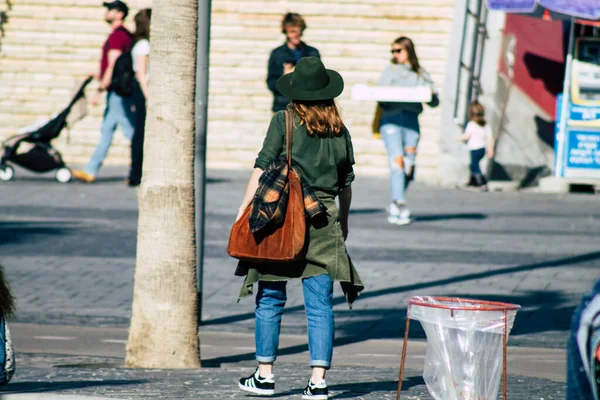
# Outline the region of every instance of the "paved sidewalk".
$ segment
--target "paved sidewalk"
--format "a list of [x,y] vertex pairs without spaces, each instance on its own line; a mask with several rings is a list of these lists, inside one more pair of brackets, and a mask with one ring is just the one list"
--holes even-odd
[[[387,179],[359,176],[355,184],[348,248],[366,285],[366,290],[350,312],[336,287],[335,305],[337,336],[357,340],[401,338],[406,311],[404,301],[408,296],[426,294],[464,296],[522,304],[509,341],[511,345],[564,348],[571,315],[583,292],[590,288],[600,269],[598,195],[552,195],[533,193],[473,193],[416,184],[409,193],[409,204],[415,217],[415,223],[405,227],[390,226],[386,221],[384,209],[390,196]],[[106,167],[95,184],[59,184],[50,176],[34,176],[17,169],[16,181],[0,184],[0,257],[18,300],[16,321],[25,323],[120,327],[127,327],[130,315],[136,246],[137,212],[136,192],[123,184],[124,169]],[[209,171],[207,194],[206,247],[203,316],[204,329],[253,332],[253,299],[245,299],[238,304],[236,297],[242,280],[232,275],[236,264],[225,252],[230,227],[241,199],[249,172]],[[305,334],[306,326],[300,282],[291,282],[282,333]],[[424,337],[417,323],[412,324],[412,337]]]
[[[243,399],[254,398],[243,393],[237,388],[236,380],[253,372],[253,364],[232,368],[205,368],[193,370],[137,370],[120,368],[122,358],[67,357],[43,355],[21,355],[18,376],[7,386],[0,390],[0,400],[3,394],[30,394],[20,400],[34,399],[36,395],[47,393],[58,395],[94,396],[121,399]],[[395,398],[398,375],[398,369],[387,369],[356,367],[339,367],[331,370],[327,377],[332,399],[378,400]],[[508,398],[525,400],[544,399],[565,399],[564,384],[542,379],[510,376],[508,382]],[[285,399],[301,398],[301,392],[311,372],[306,367],[293,364],[281,364],[276,367],[276,398]],[[419,373],[413,370],[407,370],[401,399],[432,400]]]
[[[38,325],[12,323],[11,329],[17,354],[23,353],[124,358],[128,331],[123,328],[108,328]],[[333,363],[335,368],[350,366],[355,367],[397,369],[401,361],[402,340],[394,339],[380,339],[356,340],[342,336],[334,341]],[[200,355],[204,366],[231,368],[255,362],[255,339],[254,334],[201,329],[199,333],[200,341]],[[519,347],[509,346],[507,350],[507,371],[509,375],[548,379],[559,382],[565,382],[565,350],[534,347]],[[308,365],[309,355],[307,335],[281,335],[278,356],[278,363]],[[426,340],[409,339],[405,364],[407,368],[422,371],[426,352]]]
[[[517,372],[509,377],[509,399],[564,399],[564,348],[571,315],[582,294],[599,277],[600,255],[597,242],[600,235],[598,196],[585,195],[546,195],[534,193],[471,193],[416,184],[408,196],[416,222],[406,228],[387,225],[384,209],[390,195],[386,178],[359,177],[355,185],[348,248],[367,287],[350,312],[339,292],[335,297],[337,365],[327,377],[335,398],[378,399],[395,398],[398,354],[376,361],[378,355],[400,350],[406,297],[425,294],[464,296],[522,304],[508,343],[512,346],[508,355]],[[137,206],[136,192],[123,186],[124,169],[104,168],[98,183],[60,185],[50,176],[34,176],[18,170],[15,182],[0,183],[0,258],[18,300],[15,322],[26,332],[35,323],[42,333],[14,338],[25,351],[18,352],[18,372],[12,384],[0,391],[0,400],[7,394],[57,394],[139,399],[202,399],[247,398],[236,390],[235,379],[252,371],[252,343],[247,343],[254,326],[252,299],[236,302],[241,279],[232,275],[236,264],[225,252],[227,239],[249,172],[210,171],[207,193],[206,251],[202,332],[246,335],[245,345],[216,347],[202,353],[211,355],[201,370],[130,370],[117,367],[124,361],[107,349],[105,330],[124,331],[129,322],[136,248]],[[284,355],[277,371],[279,398],[297,398],[309,374],[303,360],[307,342],[290,337],[307,333],[300,282],[291,282],[283,326]],[[420,376],[423,355],[409,356],[404,399],[431,399]],[[104,345],[62,355],[53,354],[93,338]],[[418,323],[411,324],[412,348],[423,348],[423,333]],[[44,334],[53,324],[71,332]],[[112,342],[122,347],[124,337],[118,335]],[[98,350],[99,357],[91,357],[92,348]]]

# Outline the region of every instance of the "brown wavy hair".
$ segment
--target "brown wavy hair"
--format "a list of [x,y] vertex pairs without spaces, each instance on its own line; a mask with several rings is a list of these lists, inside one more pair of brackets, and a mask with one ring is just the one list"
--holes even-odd
[[483,106],[479,102],[475,101],[470,106],[468,111],[468,115],[469,121],[474,121],[479,125],[483,127],[487,124],[485,117],[485,110]]
[[14,298],[11,293],[9,286],[5,278],[4,272],[4,268],[0,265],[0,311],[4,317],[9,317],[14,314],[15,302]]
[[309,136],[317,135],[323,137],[327,137],[340,136],[343,132],[343,122],[338,108],[333,99],[321,101],[300,101],[294,100],[291,107],[300,118],[300,125],[305,125]]
[[[396,39],[392,44],[397,44],[401,46],[407,52],[408,56],[408,60],[411,66],[411,70],[419,75],[421,73],[421,69],[413,41],[409,38],[405,36],[401,36]],[[397,63],[393,56],[391,62],[395,64]]]
[[150,28],[152,10],[148,8],[139,11],[134,17],[136,29],[133,35],[132,41],[135,43],[140,40],[145,39],[150,40]]

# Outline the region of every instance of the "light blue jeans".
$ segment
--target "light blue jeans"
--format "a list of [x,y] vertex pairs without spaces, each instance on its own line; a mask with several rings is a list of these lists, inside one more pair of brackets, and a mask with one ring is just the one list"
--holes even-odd
[[[414,174],[416,151],[420,136],[420,130],[417,114],[405,113],[395,117],[393,122],[384,122],[380,128],[380,133],[385,145],[387,153],[390,172],[390,176],[392,197],[392,201],[400,203],[404,203],[409,182],[411,181]],[[401,156],[403,160],[404,168],[402,168],[398,161]],[[406,148],[414,148],[414,152],[407,152]]]
[[[308,323],[308,332],[310,360],[310,367],[319,367],[330,368],[333,350],[334,328],[334,317],[331,303],[333,295],[333,283],[328,273],[317,276],[306,278],[302,280],[304,299]],[[256,308],[255,312],[256,318],[255,330],[256,350],[256,361],[264,363],[272,363],[276,360],[279,341],[281,319],[287,298],[286,291],[286,281],[259,281],[256,299]]]
[[100,141],[84,170],[88,175],[96,176],[107,154],[111,144],[115,130],[119,126],[123,134],[128,140],[132,139],[135,129],[135,109],[132,97],[125,98],[113,92],[108,92],[107,96],[103,122],[101,128],[101,136]]

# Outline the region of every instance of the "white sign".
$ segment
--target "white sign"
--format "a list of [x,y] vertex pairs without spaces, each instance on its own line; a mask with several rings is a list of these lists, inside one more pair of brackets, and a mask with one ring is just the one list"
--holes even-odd
[[368,100],[386,102],[430,102],[432,98],[432,93],[431,88],[425,86],[411,87],[383,86],[370,86],[362,84],[357,84],[352,87],[352,100]]

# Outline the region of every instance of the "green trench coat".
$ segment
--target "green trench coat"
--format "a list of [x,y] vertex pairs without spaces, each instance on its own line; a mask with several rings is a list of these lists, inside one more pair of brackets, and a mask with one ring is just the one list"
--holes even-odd
[[350,309],[353,302],[364,288],[363,284],[347,252],[338,216],[338,211],[335,199],[332,195],[321,192],[316,192],[319,198],[327,208],[326,216],[322,214],[310,221],[308,245],[305,259],[294,263],[267,263],[257,264],[240,261],[235,275],[246,275],[240,291],[238,301],[253,294],[253,285],[259,281],[286,281],[293,278],[304,278],[321,275],[326,273],[330,275],[331,279],[340,283]]

